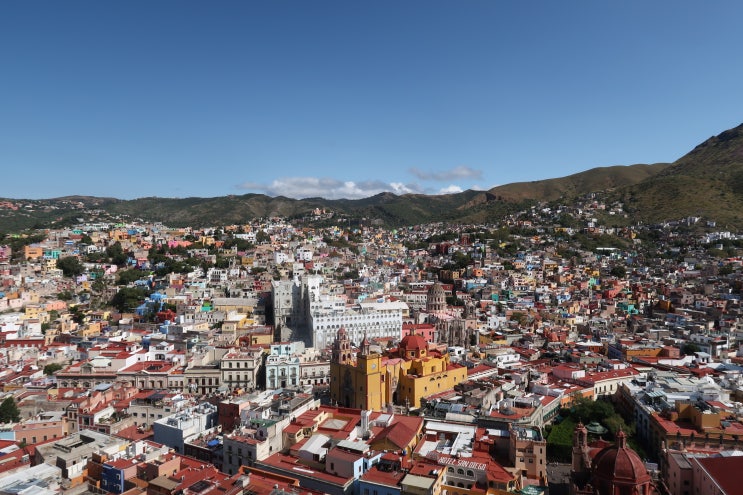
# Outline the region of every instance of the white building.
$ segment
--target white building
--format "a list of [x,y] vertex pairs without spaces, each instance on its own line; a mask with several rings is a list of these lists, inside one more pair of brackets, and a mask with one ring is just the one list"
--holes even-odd
[[283,342],[285,343],[272,344],[270,348],[270,353],[266,360],[266,389],[287,388],[293,388],[299,386],[300,368],[300,356],[304,351],[304,342]]
[[218,422],[217,407],[211,403],[205,402],[196,407],[158,420],[152,424],[155,442],[163,444],[173,448],[179,453],[184,453],[184,444],[196,437],[207,433],[217,427]]
[[300,367],[300,386],[313,387],[319,385],[325,385],[329,383],[330,375],[330,362],[322,357],[317,349],[312,347],[305,349],[305,353],[301,356]]
[[304,262],[312,261],[313,255],[313,251],[307,247],[299,247],[296,252],[295,259],[298,261],[306,261]]
[[274,263],[278,265],[289,262],[293,261],[293,259],[291,255],[286,253],[282,251],[275,251],[274,254]]
[[369,339],[380,338],[387,338],[400,339],[402,330],[403,314],[407,309],[407,305],[399,301],[393,302],[365,302],[353,307],[340,310],[322,310],[314,311],[310,316],[310,325],[314,348],[323,349],[331,346],[340,328],[345,328],[351,342],[359,344],[366,335]]

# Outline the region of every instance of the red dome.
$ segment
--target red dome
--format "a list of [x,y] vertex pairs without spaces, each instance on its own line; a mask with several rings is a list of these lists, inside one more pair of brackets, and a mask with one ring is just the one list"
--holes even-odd
[[410,335],[406,335],[401,342],[400,347],[409,350],[414,350],[427,349],[427,344],[425,340],[419,335],[414,334]]
[[630,448],[626,446],[626,435],[621,430],[617,435],[617,441],[616,445],[604,448],[593,458],[593,472],[596,486],[615,485],[630,485],[634,486],[651,482],[651,477],[639,456]]
[[400,349],[406,351],[412,351],[427,350],[427,344],[424,338],[419,335],[415,334],[410,334],[403,338],[400,344]]

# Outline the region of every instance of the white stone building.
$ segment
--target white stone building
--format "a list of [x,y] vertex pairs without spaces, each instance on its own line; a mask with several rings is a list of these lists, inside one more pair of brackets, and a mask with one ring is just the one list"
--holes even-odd
[[287,388],[294,388],[299,386],[300,366],[300,355],[305,351],[303,342],[285,342],[271,345],[269,355],[266,359],[266,389]]

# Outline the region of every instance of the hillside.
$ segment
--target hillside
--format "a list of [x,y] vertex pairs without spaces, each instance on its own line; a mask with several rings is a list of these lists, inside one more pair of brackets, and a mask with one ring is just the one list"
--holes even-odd
[[507,201],[535,200],[542,201],[553,201],[563,198],[571,198],[590,192],[602,191],[637,184],[663,171],[672,164],[660,163],[651,165],[641,164],[629,166],[621,166],[601,167],[560,178],[535,181],[514,183],[496,187],[488,191],[492,194]]
[[207,198],[163,198],[153,197],[125,200],[79,196],[40,200],[0,200],[0,232],[12,232],[24,229],[71,225],[83,221],[159,221],[172,226],[201,226],[243,223],[253,219],[279,216],[294,218],[306,216],[315,208],[327,209],[349,219],[363,219],[390,226],[397,226],[431,222],[496,222],[506,215],[538,202],[563,201],[568,204],[575,198],[590,193],[602,194],[606,199],[623,202],[633,221],[658,222],[696,216],[712,219],[729,228],[743,228],[743,124],[706,140],[676,162],[647,165],[600,167],[564,177],[503,185],[487,191],[468,191],[446,195],[396,194],[384,193],[358,200],[327,200],[320,198],[295,199],[252,194]]
[[695,216],[716,220],[719,224],[733,228],[743,228],[743,124],[708,139],[696,147],[690,152],[659,173],[636,184],[617,191],[617,197],[621,198],[635,218],[648,222]]

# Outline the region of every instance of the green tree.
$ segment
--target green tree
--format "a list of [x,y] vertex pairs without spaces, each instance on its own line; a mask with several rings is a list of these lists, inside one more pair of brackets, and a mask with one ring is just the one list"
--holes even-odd
[[110,259],[112,263],[118,266],[122,266],[126,264],[128,258],[127,254],[123,249],[120,242],[118,241],[106,248],[106,254]]
[[519,325],[523,326],[527,324],[528,318],[526,314],[522,312],[513,312],[510,318],[511,321],[516,321]]
[[74,295],[74,293],[70,291],[63,291],[59,293],[58,294],[57,296],[60,300],[65,301],[69,301],[73,299]]
[[700,352],[700,348],[697,344],[690,342],[686,342],[682,348],[682,352],[684,355],[688,355],[693,354],[697,352]]
[[121,312],[128,312],[133,310],[140,305],[147,296],[148,292],[146,289],[138,287],[125,287],[120,289],[110,302],[111,305]]
[[142,278],[143,274],[141,271],[134,269],[124,270],[118,272],[118,278],[117,285],[127,285],[136,281]]
[[49,376],[53,375],[56,371],[61,370],[64,366],[58,363],[52,363],[47,365],[46,365],[43,370],[44,374]]
[[57,268],[61,269],[65,277],[75,277],[82,274],[84,272],[84,268],[77,257],[64,257],[57,260]]
[[216,268],[224,269],[229,268],[230,264],[230,259],[221,256],[217,256],[216,262],[215,265]]
[[635,428],[634,423],[627,424],[622,417],[618,413],[608,417],[602,422],[610,431],[612,435],[616,435],[620,429],[628,436],[634,436],[635,432]]
[[446,299],[447,305],[454,306],[463,306],[465,305],[463,300],[455,296],[447,296]]
[[590,399],[586,399],[582,398],[575,402],[573,409],[573,417],[586,423],[593,421],[603,423],[605,419],[616,414],[611,402],[602,400],[595,401]]
[[0,405],[0,422],[6,423],[11,422],[16,422],[20,421],[20,412],[13,397],[7,397]]
[[621,279],[625,277],[626,275],[626,269],[624,266],[620,265],[616,265],[611,268],[610,273],[611,275]]
[[729,275],[733,273],[734,272],[734,268],[732,264],[728,264],[721,266],[718,271],[718,275],[723,276]]
[[85,320],[86,315],[84,311],[82,310],[80,306],[76,305],[69,307],[69,311],[72,316],[73,321],[79,324],[83,324]]

